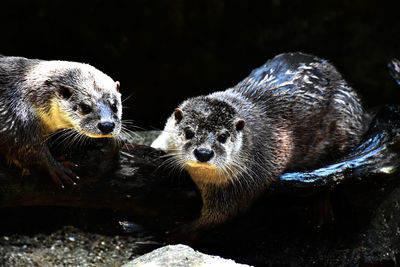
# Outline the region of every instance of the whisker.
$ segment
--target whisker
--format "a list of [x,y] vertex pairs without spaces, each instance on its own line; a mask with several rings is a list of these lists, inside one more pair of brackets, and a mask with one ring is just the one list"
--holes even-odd
[[123,103],[128,100],[134,95],[132,94],[129,95],[122,100],[121,102]]

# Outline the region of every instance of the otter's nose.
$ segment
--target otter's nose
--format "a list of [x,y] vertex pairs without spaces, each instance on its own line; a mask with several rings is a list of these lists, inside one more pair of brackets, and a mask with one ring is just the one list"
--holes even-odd
[[214,152],[212,150],[202,149],[195,149],[194,152],[195,157],[201,162],[206,162],[210,160],[214,155]]
[[115,126],[115,123],[113,122],[100,122],[99,124],[98,122],[98,127],[102,133],[106,134],[110,133],[114,130]]

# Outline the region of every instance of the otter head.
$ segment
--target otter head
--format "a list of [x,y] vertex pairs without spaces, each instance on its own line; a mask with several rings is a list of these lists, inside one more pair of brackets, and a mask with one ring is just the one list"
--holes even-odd
[[173,116],[175,123],[176,134],[178,135],[177,150],[176,156],[196,182],[217,183],[222,183],[229,182],[237,171],[238,161],[243,140],[243,130],[245,126],[245,121],[239,117],[234,107],[225,101],[207,97],[197,97],[187,101],[179,108],[174,111]]
[[39,114],[45,127],[46,132],[51,133],[61,129],[72,129],[79,133],[92,138],[113,137],[118,135],[121,130],[121,120],[122,112],[121,95],[119,92],[119,82],[115,82],[108,76],[93,67],[89,65],[79,63],[59,61],[50,61],[45,63],[52,71],[43,84],[47,92],[51,92],[49,98],[40,100],[45,101],[39,109]]

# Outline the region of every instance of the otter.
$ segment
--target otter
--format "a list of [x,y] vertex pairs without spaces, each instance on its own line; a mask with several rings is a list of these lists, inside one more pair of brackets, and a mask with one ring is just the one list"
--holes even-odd
[[203,204],[200,217],[196,220],[181,226],[173,232],[172,239],[194,240],[199,233],[225,222],[246,211],[263,192],[286,171],[303,170],[321,165],[351,149],[357,145],[366,129],[364,122],[366,114],[361,105],[359,97],[331,64],[325,60],[312,55],[297,52],[280,54],[252,71],[249,76],[230,89],[188,99],[178,106],[168,119],[165,128],[156,140],[152,143],[152,147],[163,150],[172,155],[168,163],[187,171],[198,188],[202,198]]
[[49,61],[19,57],[11,57],[0,55],[0,123],[0,151],[9,161],[22,168],[24,174],[33,171],[47,172],[55,183],[64,188],[64,184],[73,185],[79,177],[71,170],[73,164],[62,164],[51,155],[48,144],[50,138],[55,132],[65,131],[64,136],[71,136],[75,138],[112,138],[117,137],[121,129],[121,120],[122,112],[119,88],[120,84],[90,65],[81,63],[64,61]]

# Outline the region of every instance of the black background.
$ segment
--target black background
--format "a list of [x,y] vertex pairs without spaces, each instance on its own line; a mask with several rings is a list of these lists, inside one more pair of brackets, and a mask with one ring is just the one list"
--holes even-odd
[[69,60],[89,63],[121,82],[123,97],[132,96],[125,102],[124,119],[133,119],[136,125],[147,129],[162,128],[167,117],[178,104],[188,97],[225,89],[236,84],[253,69],[278,53],[290,51],[301,51],[311,53],[330,60],[344,76],[361,94],[366,107],[389,103],[399,103],[400,92],[388,74],[386,65],[392,57],[400,57],[400,3],[376,0],[340,1],[298,1],[244,1],[218,0],[189,1],[179,0],[147,1],[142,0],[130,1],[74,1],[54,1],[50,0],[30,1],[0,1],[0,53],[6,55],[23,56],[31,58]]

